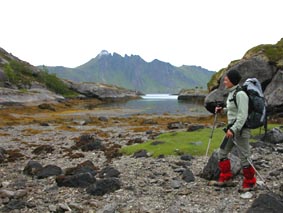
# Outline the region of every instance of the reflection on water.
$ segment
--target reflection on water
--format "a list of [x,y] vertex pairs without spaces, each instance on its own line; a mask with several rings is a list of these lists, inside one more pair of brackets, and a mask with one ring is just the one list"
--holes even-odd
[[187,101],[179,100],[177,95],[161,94],[149,94],[144,96],[140,99],[131,100],[126,102],[122,102],[108,103],[100,106],[106,109],[108,108],[115,109],[120,109],[128,115],[133,114],[152,114],[161,115],[165,113],[175,115],[189,115],[194,116],[207,115],[209,114],[205,108],[204,109],[203,103]]

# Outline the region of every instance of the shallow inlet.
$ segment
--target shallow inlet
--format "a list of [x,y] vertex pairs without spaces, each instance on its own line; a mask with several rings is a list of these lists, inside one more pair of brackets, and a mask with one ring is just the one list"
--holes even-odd
[[106,109],[121,110],[121,112],[126,113],[123,115],[144,114],[160,115],[164,114],[181,115],[197,116],[208,115],[210,114],[205,108],[203,104],[196,101],[190,101],[178,100],[178,95],[162,94],[148,94],[140,97],[142,98],[140,99],[131,100],[126,102],[120,102],[110,103],[99,105]]

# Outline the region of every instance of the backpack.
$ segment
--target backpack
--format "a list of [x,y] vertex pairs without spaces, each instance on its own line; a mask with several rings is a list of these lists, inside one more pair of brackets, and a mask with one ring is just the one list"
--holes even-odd
[[234,93],[233,95],[233,99],[236,106],[237,108],[238,106],[236,100],[236,96],[238,91],[244,91],[247,95],[249,99],[248,116],[244,126],[251,129],[255,129],[264,126],[265,130],[266,133],[267,129],[267,121],[266,106],[266,102],[262,90],[260,82],[255,78],[248,78],[243,84],[243,85],[238,87]]

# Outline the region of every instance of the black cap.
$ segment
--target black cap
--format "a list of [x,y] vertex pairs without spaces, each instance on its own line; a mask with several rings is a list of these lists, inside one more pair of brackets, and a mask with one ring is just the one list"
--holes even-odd
[[237,85],[240,81],[241,80],[241,76],[239,72],[237,70],[233,69],[229,71],[226,76],[228,77],[230,81],[233,85]]

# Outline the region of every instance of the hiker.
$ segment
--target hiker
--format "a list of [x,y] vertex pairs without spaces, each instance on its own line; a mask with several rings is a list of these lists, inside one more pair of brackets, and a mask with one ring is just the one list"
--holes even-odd
[[226,107],[215,107],[215,113],[223,112],[227,113],[228,125],[225,129],[226,134],[224,139],[220,147],[219,154],[218,152],[219,161],[218,165],[220,170],[220,175],[217,183],[219,186],[224,185],[228,181],[232,180],[231,164],[228,155],[231,151],[234,146],[233,139],[238,145],[240,150],[239,155],[241,163],[243,170],[244,179],[242,185],[242,191],[247,191],[252,190],[256,183],[255,170],[249,163],[247,158],[249,158],[251,154],[250,152],[249,139],[251,134],[250,129],[245,127],[244,125],[248,116],[248,111],[249,99],[246,93],[242,91],[237,92],[236,96],[237,106],[235,104],[233,97],[233,95],[239,85],[241,78],[240,74],[237,70],[233,69],[228,72],[224,78],[224,83],[225,87],[229,92],[226,103]]

